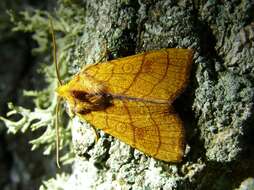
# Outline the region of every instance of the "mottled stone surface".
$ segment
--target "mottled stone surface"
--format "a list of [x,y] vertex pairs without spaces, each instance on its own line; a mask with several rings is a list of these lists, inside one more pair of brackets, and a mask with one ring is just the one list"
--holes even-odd
[[[77,161],[74,168],[74,172],[80,172],[80,169],[92,177],[87,179],[90,188],[99,189],[126,189],[130,188],[139,189],[203,189],[207,187],[214,189],[233,188],[241,178],[235,170],[239,167],[239,163],[249,149],[248,144],[248,139],[253,113],[253,55],[253,30],[251,23],[252,16],[247,13],[253,8],[250,2],[241,2],[218,4],[212,1],[208,1],[203,5],[199,5],[199,9],[190,3],[176,3],[172,1],[146,2],[120,1],[122,2],[108,1],[87,2],[85,32],[81,39],[79,48],[85,52],[86,62],[90,63],[94,56],[99,54],[101,45],[106,39],[112,57],[126,56],[137,52],[168,47],[180,47],[193,48],[195,52],[193,71],[190,85],[185,94],[176,101],[176,108],[186,124],[189,150],[184,161],[177,165],[164,163],[147,157],[119,141],[101,133],[102,137],[94,147],[88,151],[89,161]],[[72,182],[83,181],[82,175],[76,175],[76,179]],[[78,142],[75,147],[80,149]],[[236,161],[237,168],[233,168]],[[86,132],[83,139],[87,138]],[[228,171],[232,169],[232,174]],[[232,177],[236,179],[232,182]]]

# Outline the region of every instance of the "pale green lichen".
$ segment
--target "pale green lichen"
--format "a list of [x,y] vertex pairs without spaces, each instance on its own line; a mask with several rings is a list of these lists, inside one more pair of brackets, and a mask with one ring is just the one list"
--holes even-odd
[[[42,152],[46,155],[48,155],[55,151],[55,134],[56,136],[55,129],[55,110],[57,102],[57,98],[53,98],[51,104],[48,108],[44,109],[37,107],[32,111],[29,109],[24,108],[19,106],[15,106],[11,103],[7,104],[10,110],[7,114],[7,117],[10,117],[18,115],[22,117],[16,121],[9,119],[0,116],[0,118],[5,124],[7,128],[7,132],[10,133],[15,134],[19,132],[25,133],[28,130],[33,131],[41,129],[46,129],[39,137],[29,142],[32,144],[32,151],[40,147],[43,147],[44,151]],[[66,128],[60,127],[60,131],[61,136],[60,141],[60,149],[68,149],[67,154],[61,156],[62,163],[70,163],[73,158],[73,154],[71,146],[71,140],[70,131],[69,127]]]
[[[59,6],[54,13],[54,15],[46,11],[30,9],[31,10],[18,13],[14,11],[8,11],[11,20],[14,25],[13,30],[14,32],[18,31],[32,34],[32,38],[36,43],[37,46],[32,49],[33,56],[36,56],[36,74],[34,74],[36,90],[23,90],[23,95],[33,101],[34,107],[24,105],[24,107],[20,106],[15,106],[11,103],[8,104],[9,110],[6,117],[1,116],[0,120],[2,120],[7,128],[8,133],[16,134],[21,132],[24,133],[31,131],[37,131],[36,134],[41,133],[41,135],[36,137],[30,141],[33,150],[38,148],[43,149],[43,154],[55,154],[56,149],[55,140],[55,123],[57,99],[55,91],[58,82],[55,76],[55,70],[52,59],[52,55],[50,45],[52,42],[49,30],[49,16],[52,17],[54,29],[56,37],[57,49],[58,53],[57,57],[60,64],[60,73],[62,80],[68,80],[69,76],[76,72],[73,64],[77,59],[74,54],[79,37],[82,32],[84,25],[84,10],[77,4],[67,4],[59,1]],[[74,158],[74,153],[71,141],[71,123],[63,117],[63,108],[60,114],[60,161],[62,165],[72,163]],[[68,176],[65,171],[61,170],[62,174],[43,182],[39,190],[51,189],[63,189]],[[41,77],[37,80],[37,73]]]
[[[30,12],[22,12],[18,14],[11,11],[9,13],[11,20],[15,24],[13,31],[31,32],[33,33],[32,37],[38,45],[37,47],[33,49],[33,54],[40,55],[38,72],[44,75],[47,86],[38,91],[24,91],[25,96],[33,97],[33,101],[36,107],[33,110],[18,106],[15,106],[11,103],[7,104],[10,110],[7,114],[7,118],[1,116],[0,118],[6,125],[8,133],[17,134],[19,131],[23,133],[28,131],[43,130],[45,131],[40,136],[30,141],[33,150],[43,146],[44,151],[43,153],[48,155],[55,152],[55,123],[57,99],[56,97],[55,90],[57,87],[57,80],[55,76],[55,72],[54,65],[49,63],[50,58],[46,55],[49,55],[49,45],[51,42],[51,37],[49,31],[49,13],[45,11],[35,10]],[[67,67],[70,62],[72,55],[70,49],[74,47],[76,38],[82,27],[82,26],[68,20],[64,17],[72,18],[69,15],[74,13],[69,9],[61,5],[56,14],[63,16],[56,19],[53,18],[54,27],[55,31],[65,35],[60,38],[57,38],[57,43],[59,55],[58,59],[61,64],[60,72],[62,77],[67,78],[68,74],[68,70]],[[63,123],[66,127],[60,127],[60,150],[65,149],[65,154],[60,158],[65,163],[70,163],[74,155],[71,146],[71,137],[69,123]],[[15,121],[8,117],[14,118],[19,115],[19,119]]]
[[44,183],[40,186],[39,190],[55,190],[53,189],[61,190],[66,189],[66,184],[68,180],[69,176],[67,174],[63,173],[64,174],[57,174],[55,178],[52,178],[48,180],[43,182]]

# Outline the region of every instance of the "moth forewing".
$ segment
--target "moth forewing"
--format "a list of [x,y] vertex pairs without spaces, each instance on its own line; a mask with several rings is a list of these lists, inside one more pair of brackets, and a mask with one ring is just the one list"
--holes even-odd
[[185,146],[183,123],[170,104],[185,88],[189,79],[193,53],[190,49],[176,49],[165,49],[148,52],[106,62],[102,64],[95,64],[85,68],[68,83],[59,87],[57,90],[58,94],[66,100],[70,105],[74,113],[78,115],[81,120],[87,121],[95,127],[103,130],[113,136],[149,155],[161,160],[173,162],[178,162],[182,160]]

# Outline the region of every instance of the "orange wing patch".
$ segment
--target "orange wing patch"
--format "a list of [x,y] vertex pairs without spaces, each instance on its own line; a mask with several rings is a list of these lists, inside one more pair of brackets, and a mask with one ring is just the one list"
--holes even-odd
[[181,120],[179,118],[173,111],[173,109],[166,104],[158,104],[146,102],[122,100],[114,100],[111,106],[104,110],[83,115],[79,115],[81,118],[93,124],[99,128],[126,143],[152,157],[162,160],[175,162],[180,161],[183,155],[184,141],[184,131]]
[[157,100],[173,101],[176,97],[185,87],[188,81],[192,60],[192,50],[184,49],[165,49],[161,50],[158,50],[119,59],[110,61],[105,64],[100,64],[89,66],[83,70],[83,73],[94,78],[101,83],[106,85],[110,93],[124,96],[137,97],[148,99]]
[[62,86],[57,89],[59,95],[66,99],[75,113],[82,119],[87,121],[92,124],[97,128],[101,129],[146,154],[158,159],[166,161],[179,162],[182,158],[184,150],[184,131],[182,122],[174,111],[171,104],[174,100],[184,89],[188,82],[192,60],[192,50],[184,49],[163,49],[144,53],[86,67],[67,84]]

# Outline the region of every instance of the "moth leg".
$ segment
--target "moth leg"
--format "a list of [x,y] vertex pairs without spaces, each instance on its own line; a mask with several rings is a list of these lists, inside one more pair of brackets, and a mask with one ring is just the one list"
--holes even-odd
[[108,62],[108,57],[109,53],[116,50],[116,48],[108,48],[107,44],[108,44],[107,40],[106,39],[103,43],[104,48],[103,52],[100,56],[98,60],[95,64],[95,65],[100,63],[103,62],[104,57],[106,62],[107,60]]
[[105,57],[107,62],[107,56],[109,52],[107,45],[107,41],[105,41],[103,45],[104,47],[103,53],[101,54],[97,62],[95,63],[97,64],[103,61],[103,60]]
[[92,127],[92,128],[96,138],[95,139],[96,144],[97,143],[99,139],[99,135],[96,128],[93,126]]

